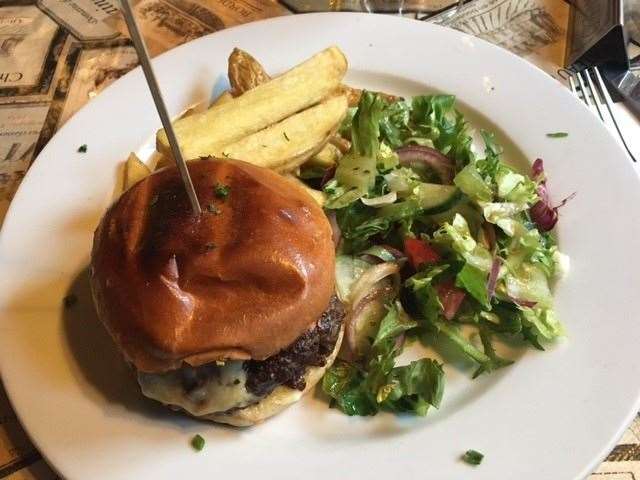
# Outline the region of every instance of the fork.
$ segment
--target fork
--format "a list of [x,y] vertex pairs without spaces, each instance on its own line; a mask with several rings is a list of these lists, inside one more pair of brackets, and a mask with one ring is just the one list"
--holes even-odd
[[598,67],[590,67],[578,72],[571,71],[568,78],[571,90],[575,96],[585,102],[589,109],[600,118],[611,131],[615,128],[628,154],[634,163],[636,159],[630,150],[618,125],[612,108],[613,102],[604,83]]

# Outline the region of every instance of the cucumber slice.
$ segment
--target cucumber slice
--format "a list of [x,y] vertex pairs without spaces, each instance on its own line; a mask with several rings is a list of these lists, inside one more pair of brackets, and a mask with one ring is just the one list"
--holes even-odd
[[413,188],[413,194],[417,199],[420,207],[428,214],[438,213],[446,210],[452,207],[462,196],[460,191],[457,187],[450,185],[444,185],[428,183],[421,183]]

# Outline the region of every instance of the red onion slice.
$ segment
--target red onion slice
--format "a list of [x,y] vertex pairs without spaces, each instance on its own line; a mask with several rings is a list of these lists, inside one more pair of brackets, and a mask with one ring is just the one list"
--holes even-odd
[[563,200],[560,204],[555,207],[551,205],[546,184],[546,180],[543,163],[542,159],[539,158],[534,161],[532,168],[532,174],[535,179],[540,181],[537,191],[540,200],[530,208],[530,214],[533,221],[541,231],[549,231],[553,229],[558,220],[558,209],[564,205],[575,196],[575,192]]
[[394,290],[399,290],[400,283],[399,266],[396,262],[387,262],[375,265],[368,269],[364,273],[355,283],[352,288],[349,302],[354,310],[360,302],[374,287],[381,280],[389,276],[393,276],[393,286]]
[[425,166],[435,171],[440,179],[441,183],[447,185],[452,184],[455,173],[455,166],[453,161],[436,149],[424,146],[416,146],[412,145],[403,147],[395,151],[398,155],[400,164],[407,167],[414,167]]
[[327,183],[334,178],[336,170],[336,166],[332,166],[326,170],[320,182],[320,187],[322,188]]
[[336,215],[334,211],[328,211],[327,215],[332,231],[332,239],[335,247],[337,248],[340,242],[341,238],[341,230],[337,222]]
[[494,257],[490,273],[488,278],[487,285],[487,289],[489,301],[494,297],[495,293],[496,286],[500,269],[500,257]]
[[380,207],[394,203],[397,199],[397,193],[394,191],[381,196],[376,197],[372,198],[361,198],[362,203],[368,206],[376,207]]
[[386,262],[397,262],[401,267],[407,259],[404,253],[388,245],[374,245],[363,252],[359,257],[371,264],[376,264]]
[[385,244],[381,246],[384,248],[390,253],[398,260],[406,259],[406,255],[403,252],[396,248],[386,244]]
[[357,307],[349,313],[345,319],[345,337],[348,355],[352,358],[356,359],[366,354],[366,350],[369,345],[367,340],[370,335],[375,333],[375,328],[387,312],[383,302],[379,299],[380,293],[375,291],[375,295],[368,295],[359,303]]
[[519,306],[531,308],[535,307],[538,303],[534,301],[530,301],[522,299],[515,298],[508,295],[505,296],[513,303]]
[[558,209],[562,207],[576,195],[576,191],[561,201],[559,205],[555,206],[551,206],[548,199],[546,188],[542,188],[538,187],[538,193],[541,199],[531,207],[530,214],[532,219],[539,229],[546,232],[552,230],[558,221]]
[[388,313],[385,305],[389,298],[395,295],[393,288],[387,285],[375,287],[356,305],[350,309],[345,319],[345,337],[348,357],[355,359],[362,356],[366,353],[366,349],[369,345],[368,341],[369,337],[374,336],[382,318]]
[[403,333],[397,337],[395,341],[394,348],[396,351],[400,351],[403,349],[406,339],[406,335],[407,334]]
[[435,286],[438,296],[443,307],[443,314],[447,320],[452,320],[458,311],[466,295],[465,291],[456,287],[455,286],[453,280],[447,280]]
[[532,175],[534,179],[539,180],[543,180],[543,178],[540,178],[544,173],[543,159],[539,158],[534,161],[534,162],[532,166]]
[[487,250],[493,251],[496,245],[496,235],[495,230],[493,224],[485,221],[482,225],[482,237]]

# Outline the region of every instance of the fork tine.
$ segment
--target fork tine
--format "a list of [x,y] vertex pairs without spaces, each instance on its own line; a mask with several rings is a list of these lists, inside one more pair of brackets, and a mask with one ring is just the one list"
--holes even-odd
[[592,94],[595,106],[600,117],[605,124],[610,124],[610,122],[604,111],[604,101],[600,97],[603,92],[599,92],[593,82],[592,77],[589,72],[589,70],[584,70],[584,76],[586,78],[589,88]]
[[570,88],[574,95],[579,96],[579,95],[576,84],[577,74],[573,72],[568,77]]
[[628,146],[620,129],[612,108],[613,102],[605,85],[602,78],[598,68],[596,67],[591,67],[590,71],[591,70],[594,75],[597,84],[601,92],[603,98],[607,109],[610,115],[616,130],[628,154],[635,163],[637,161]]
[[580,88],[583,94],[583,98],[586,104],[587,104],[592,110],[594,105],[593,104],[591,98],[591,94],[594,93],[587,89],[582,77],[582,72],[580,72],[577,76],[578,82],[580,86]]

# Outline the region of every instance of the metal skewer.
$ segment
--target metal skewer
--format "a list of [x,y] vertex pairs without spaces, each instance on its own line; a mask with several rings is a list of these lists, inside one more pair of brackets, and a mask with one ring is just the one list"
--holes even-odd
[[200,215],[202,212],[197,196],[178,142],[160,90],[154,73],[151,64],[147,49],[136,22],[129,0],[121,0],[122,9],[127,26],[143,71],[164,129],[176,164],[180,173],[182,179],[195,215]]

